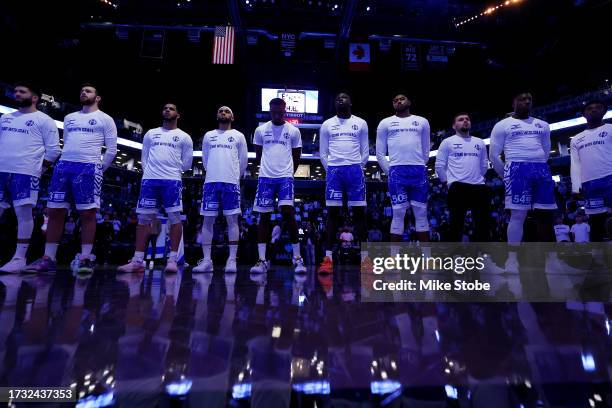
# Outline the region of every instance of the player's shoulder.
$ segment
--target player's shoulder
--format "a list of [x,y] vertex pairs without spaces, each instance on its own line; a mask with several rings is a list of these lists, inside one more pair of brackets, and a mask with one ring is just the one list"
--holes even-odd
[[203,138],[206,139],[211,137],[217,134],[217,130],[215,129],[211,129],[213,130],[206,131],[204,134]]
[[74,111],[76,112],[67,113],[69,114],[65,115],[64,120],[73,119],[74,119],[80,116],[81,115],[81,111]]
[[443,148],[447,146],[453,142],[455,140],[456,140],[457,135],[452,135],[444,139],[440,142],[439,148]]
[[107,122],[111,122],[114,123],[114,119],[108,114],[100,110],[98,110],[94,113],[98,116],[103,120]]
[[337,116],[334,116],[327,119],[322,123],[321,127],[327,127],[329,126],[336,120]]
[[389,116],[384,118],[380,120],[379,125],[379,127],[389,126],[387,125],[395,118],[394,114],[393,116]]
[[540,118],[536,117],[532,117],[533,123],[536,126],[542,126],[548,128],[549,128],[549,123],[546,121]]
[[186,132],[183,130],[179,128],[177,128],[176,131],[177,134],[186,139],[190,139],[191,141],[191,136]]
[[518,120],[511,116],[508,116],[498,121],[495,125],[496,126],[506,126],[510,124],[514,123]]
[[570,144],[577,142],[581,137],[588,135],[588,133],[587,129],[583,129],[583,130],[573,136],[570,137]]
[[246,138],[244,134],[240,131],[236,129],[232,129],[232,133],[238,138],[245,140],[246,140]]
[[411,117],[413,120],[413,121],[415,120],[421,123],[425,123],[429,124],[429,123],[428,119],[422,116],[413,114],[412,113]]
[[289,123],[290,122],[285,122],[285,125],[288,130],[294,133],[299,133],[299,128],[293,124]]
[[504,118],[495,123],[493,127],[492,132],[494,133],[502,131],[506,132],[505,131],[518,122],[519,121],[511,116],[508,116]]
[[38,111],[34,112],[35,117],[39,118],[41,120],[47,121],[51,121],[55,122],[53,118],[52,118],[47,114],[41,111],[36,110]]
[[268,121],[258,126],[255,130],[255,132],[263,133],[261,132],[263,132],[270,126],[271,122],[272,121]]
[[361,124],[367,124],[367,122],[362,118],[356,115],[352,115],[352,119],[357,122]]
[[152,128],[148,130],[147,131],[144,136],[144,138],[151,137],[152,137],[152,135],[157,133],[161,133],[161,127],[155,127],[157,128]]
[[55,125],[55,120],[50,116],[45,113],[40,111],[37,111],[32,114],[35,119],[39,121],[39,123],[46,123]]
[[485,145],[485,143],[483,139],[479,137],[475,136],[471,136],[471,139],[476,143],[481,145]]

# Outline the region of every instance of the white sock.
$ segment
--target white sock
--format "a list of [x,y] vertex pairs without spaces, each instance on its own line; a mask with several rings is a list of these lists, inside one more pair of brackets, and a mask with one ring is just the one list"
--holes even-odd
[[29,243],[17,243],[16,251],[14,257],[15,258],[25,259],[26,257],[26,253],[29,246]]
[[43,255],[47,256],[53,260],[55,260],[58,246],[58,243],[46,243],[45,246],[45,254]]
[[90,256],[93,248],[93,244],[82,244],[82,249],[81,254],[82,258],[85,258]]
[[211,258],[212,239],[214,231],[214,222],[216,217],[205,216],[203,221],[202,230],[202,243],[203,259],[210,262]]
[[293,252],[293,258],[300,257],[300,244],[298,243],[294,243],[296,244],[292,244]]
[[331,259],[333,258],[333,254],[331,250],[326,250],[325,255],[325,256],[330,258]]
[[202,245],[203,255],[203,259],[206,261],[211,260],[211,245],[209,244],[204,244]]
[[236,259],[236,257],[238,246],[237,244],[230,244],[229,247],[229,259]]
[[258,247],[259,259],[262,260],[266,260],[266,243],[258,243]]
[[144,252],[140,251],[135,251],[133,259],[135,260],[142,261],[144,260]]
[[169,259],[172,260],[177,261],[178,257],[178,253],[175,251],[171,251],[169,255]]

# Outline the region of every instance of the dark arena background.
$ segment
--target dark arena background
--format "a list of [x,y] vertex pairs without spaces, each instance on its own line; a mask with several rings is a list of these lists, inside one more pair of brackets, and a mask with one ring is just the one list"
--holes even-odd
[[[573,184],[572,138],[586,129],[588,106],[604,107],[603,127],[612,120],[612,67],[609,48],[612,2],[608,0],[70,0],[65,1],[0,1],[0,148],[14,134],[10,116],[24,107],[16,95],[21,84],[39,96],[37,109],[55,120],[62,149],[66,115],[81,110],[83,84],[92,84],[100,97],[100,110],[110,115],[117,129],[117,152],[102,176],[99,208],[95,212],[93,249],[81,244],[84,214],[73,204],[67,212],[51,271],[24,267],[48,256],[53,177],[63,156],[41,169],[30,240],[23,239],[15,176],[5,169],[25,156],[24,150],[0,151],[0,233],[0,393],[0,403],[12,407],[416,407],[532,408],[539,407],[612,407],[611,220],[612,181],[601,190],[607,201],[600,214],[588,212],[594,200]],[[450,225],[455,205],[435,166],[441,141],[453,136],[456,115],[465,111],[471,121],[471,133],[489,148],[495,123],[518,113],[512,101],[528,92],[533,97],[530,115],[550,124],[549,167],[554,186],[554,211],[528,210],[518,242],[509,242],[508,184],[485,158],[486,242],[479,238],[475,210],[466,214],[457,240]],[[193,164],[182,176],[182,236],[178,252],[170,247],[172,215],[159,208],[159,230],[134,270],[116,269],[134,258],[141,200],[142,154],[145,132],[162,125],[162,108],[170,102],[181,113],[177,124],[193,141]],[[371,296],[376,245],[389,242],[425,256],[448,250],[455,256],[487,253],[487,272],[469,279],[496,282],[496,291],[484,297],[423,294],[403,301],[397,292]],[[391,234],[396,203],[376,154],[378,122],[395,114],[393,99],[398,95],[408,96],[411,114],[426,118],[430,126],[430,151],[426,169],[426,233],[419,224],[416,205],[406,212],[402,231]],[[210,253],[214,269],[201,271],[206,226],[200,211],[206,174],[202,143],[205,132],[219,128],[218,110],[223,105],[234,111],[232,127],[245,135],[249,158],[240,185],[236,270],[224,264],[232,255],[229,222],[221,215],[214,220]],[[337,113],[339,92],[349,94],[353,113],[368,123],[369,157],[363,168],[367,205],[334,211],[326,203],[326,181],[330,177],[320,159],[321,125]],[[286,102],[285,121],[300,129],[302,150],[294,180],[294,213],[272,210],[265,232],[254,208],[260,169],[254,142],[256,128],[270,120],[270,100],[279,97]],[[69,392],[70,398],[44,397],[43,390]],[[260,262],[263,232],[268,264]],[[81,186],[81,175],[67,177],[72,186]],[[553,248],[532,253],[545,240]],[[605,130],[596,144],[609,146]],[[224,40],[227,46],[221,54],[214,43]],[[95,254],[83,265],[83,251]],[[459,201],[475,201],[466,193]],[[297,247],[292,232],[297,223]],[[604,153],[601,163],[612,163]]]

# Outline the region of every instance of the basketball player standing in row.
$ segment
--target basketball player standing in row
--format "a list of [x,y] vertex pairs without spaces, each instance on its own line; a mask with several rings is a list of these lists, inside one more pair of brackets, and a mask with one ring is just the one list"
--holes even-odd
[[218,129],[212,130],[205,134],[202,143],[202,155],[203,165],[206,172],[203,190],[201,214],[204,218],[202,228],[202,240],[203,258],[192,271],[197,273],[214,271],[211,255],[214,221],[221,209],[227,221],[229,248],[229,255],[225,267],[225,272],[232,273],[237,272],[236,258],[239,238],[239,231],[238,218],[241,213],[240,200],[240,179],[248,166],[248,153],[246,139],[242,133],[232,128],[234,117],[233,111],[228,106],[223,106],[218,109],[217,114]]
[[[79,273],[92,273],[95,259],[92,255],[96,226],[96,213],[100,206],[100,196],[104,172],[112,163],[117,151],[117,128],[112,118],[98,108],[101,98],[96,87],[90,84],[86,84],[81,87],[80,96],[81,110],[67,115],[64,120],[63,140],[64,144],[61,157],[54,169],[49,189],[49,197],[47,205],[49,217],[44,257],[25,268],[29,271],[40,272],[57,269],[55,260],[58,244],[62,234],[67,212],[73,202],[80,214],[81,226],[81,253],[77,255]],[[102,161],[101,157],[103,147],[107,147]]]
[[148,131],[144,136],[141,160],[143,172],[140,195],[137,206],[138,222],[136,233],[135,254],[129,263],[118,268],[122,272],[143,272],[145,268],[144,263],[144,253],[150,233],[151,226],[162,206],[165,210],[168,218],[170,243],[170,252],[165,271],[171,273],[176,273],[178,269],[177,262],[179,245],[182,238],[182,226],[181,213],[183,209],[182,202],[182,172],[191,169],[193,157],[193,144],[190,136],[176,126],[180,115],[176,104],[168,103],[163,106],[162,117],[162,126]]
[[[549,123],[531,116],[532,103],[532,95],[528,93],[521,93],[514,97],[512,115],[498,122],[494,127],[491,134],[489,156],[495,170],[504,179],[505,187],[505,208],[511,210],[511,216],[507,232],[509,243],[520,243],[523,238],[523,226],[529,209],[534,209],[538,231],[538,241],[545,242],[555,242],[552,216],[552,210],[557,208],[554,196],[554,182],[547,162],[551,145]],[[500,159],[503,151],[505,158],[505,162]]]
[[401,242],[405,226],[404,221],[407,209],[412,207],[418,241],[423,242],[429,242],[429,223],[427,215],[428,182],[426,165],[429,159],[430,145],[430,126],[428,120],[420,116],[411,114],[410,110],[411,102],[406,95],[400,94],[392,99],[395,115],[382,120],[377,129],[376,154],[380,167],[388,176],[389,193],[391,197],[393,214],[390,230],[392,242]]
[[[353,218],[357,239],[361,242],[365,242],[367,237],[366,216],[366,191],[364,169],[369,157],[369,150],[368,127],[366,121],[352,114],[352,102],[350,96],[345,93],[339,93],[335,98],[336,115],[323,123],[320,129],[320,160],[326,171],[326,205],[328,210],[327,219],[327,245],[324,259],[319,267],[318,272],[329,273],[333,272],[333,261],[332,252],[338,230],[338,222],[343,204],[346,198],[348,207],[352,208]],[[367,258],[367,253],[362,250],[362,264]]]
[[279,98],[274,98],[269,102],[271,120],[260,126],[255,131],[253,143],[256,150],[256,163],[260,163],[260,168],[256,195],[253,210],[260,213],[258,228],[258,246],[259,260],[250,270],[254,273],[265,273],[269,267],[269,262],[266,258],[266,245],[269,240],[270,228],[270,213],[274,210],[276,197],[284,222],[288,227],[293,250],[293,262],[296,273],[304,273],[306,269],[300,251],[297,223],[295,219],[294,200],[294,176],[300,161],[302,143],[300,129],[285,121],[286,104],[284,100]]
[[608,216],[608,212],[612,207],[612,125],[603,123],[603,118],[607,111],[607,106],[603,101],[594,100],[586,103],[583,110],[583,115],[587,121],[587,128],[572,138],[570,143],[572,191],[577,194],[582,191],[586,202],[585,211],[589,218],[589,222],[591,229],[591,242],[602,242],[605,234],[605,223]]
[[440,181],[448,185],[449,235],[451,242],[461,242],[463,235],[467,210],[470,209],[474,226],[473,242],[488,242],[490,238],[489,226],[491,193],[488,186],[486,186],[484,177],[488,168],[487,150],[483,140],[474,136],[470,135],[471,121],[468,113],[458,113],[453,120],[453,128],[456,134],[443,140],[438,149],[436,159],[435,168]]
[[34,225],[32,209],[37,202],[41,174],[60,156],[59,137],[58,130],[53,119],[36,109],[42,93],[31,84],[22,83],[16,85],[14,89],[15,102],[18,107],[17,111],[3,115],[0,119],[0,216],[12,204],[18,221],[17,246],[13,258],[7,263],[0,267],[0,271],[18,273],[26,266],[26,255]]

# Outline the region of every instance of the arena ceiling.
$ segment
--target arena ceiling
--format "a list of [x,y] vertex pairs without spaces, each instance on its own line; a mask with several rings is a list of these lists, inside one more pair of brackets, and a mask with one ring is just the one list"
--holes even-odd
[[[0,7],[0,33],[3,37],[3,62],[0,66],[0,81],[7,82],[20,78],[36,78],[50,94],[75,102],[80,81],[94,81],[104,87],[108,112],[140,121],[147,127],[157,124],[159,104],[171,98],[185,105],[186,126],[195,133],[215,125],[212,113],[220,103],[232,104],[246,127],[252,127],[258,88],[265,84],[316,88],[322,91],[320,111],[325,116],[332,114],[331,95],[340,89],[353,92],[355,111],[374,122],[389,113],[389,96],[398,91],[409,93],[415,100],[415,110],[430,118],[434,127],[445,127],[452,113],[465,109],[485,120],[508,110],[510,94],[520,89],[531,89],[536,95],[536,102],[547,103],[599,87],[607,77],[611,67],[606,56],[608,21],[612,5],[610,0],[512,0],[508,1],[442,0],[69,0],[57,2],[38,2],[35,8],[28,2],[1,2]],[[414,70],[402,69],[403,43],[410,40],[449,44],[454,53],[447,64]],[[237,28],[236,63],[232,66],[211,66],[212,28],[230,23]],[[369,72],[348,71],[348,44],[353,41],[370,42],[372,58]],[[297,42],[290,58],[281,54],[278,37],[284,33],[296,34]],[[146,32],[164,31],[160,57],[145,54],[160,51],[155,44],[147,49]],[[500,4],[500,8],[480,16],[485,11]]]

